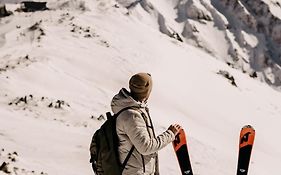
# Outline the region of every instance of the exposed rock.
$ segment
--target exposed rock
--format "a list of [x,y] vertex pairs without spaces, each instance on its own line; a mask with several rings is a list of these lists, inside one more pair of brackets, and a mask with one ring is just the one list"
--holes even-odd
[[22,11],[27,12],[32,12],[39,11],[48,10],[47,5],[46,7],[47,2],[42,2],[28,1],[24,1],[20,3],[22,3]]
[[0,167],[0,171],[4,171],[2,172],[9,174],[12,172],[10,170],[9,172],[8,163],[5,162],[4,161]]
[[7,10],[5,5],[1,5],[0,3],[0,17],[5,17],[11,15],[12,13],[8,11]]
[[233,86],[237,87],[237,85],[233,76],[229,74],[229,72],[221,70],[218,72],[216,73],[220,75],[221,75],[230,81],[230,82]]

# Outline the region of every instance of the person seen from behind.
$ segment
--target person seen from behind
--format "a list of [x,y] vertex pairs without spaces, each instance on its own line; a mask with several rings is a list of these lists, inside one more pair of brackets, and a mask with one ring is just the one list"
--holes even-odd
[[122,112],[116,119],[116,130],[119,140],[119,145],[118,150],[120,158],[120,162],[124,162],[130,152],[131,152],[124,169],[122,175],[159,175],[159,168],[158,151],[166,146],[173,141],[181,128],[181,126],[177,124],[172,124],[166,131],[159,135],[155,133],[152,120],[147,103],[152,90],[152,78],[150,74],[146,73],[139,73],[132,76],[129,81],[129,90],[122,88],[117,95],[114,96],[111,103],[111,107],[114,114],[115,114],[125,108],[130,108]]

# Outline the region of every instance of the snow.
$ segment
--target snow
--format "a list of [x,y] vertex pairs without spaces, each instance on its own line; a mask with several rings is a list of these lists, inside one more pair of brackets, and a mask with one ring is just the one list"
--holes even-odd
[[253,48],[257,46],[258,44],[258,39],[253,35],[249,34],[244,31],[241,31],[242,34],[246,42]]
[[[279,18],[281,18],[281,9],[280,4],[281,6],[280,2],[281,3],[279,0],[264,0],[262,1],[269,5],[270,10],[273,14],[275,16]],[[279,4],[279,5],[277,4],[278,2]]]
[[[89,145],[93,133],[103,122],[96,119],[110,109],[110,99],[123,87],[128,87],[128,81],[131,75],[138,72],[151,72],[154,82],[153,89],[149,103],[157,134],[163,132],[170,124],[177,123],[181,124],[186,131],[194,174],[227,175],[235,174],[236,170],[239,132],[242,126],[249,124],[253,125],[256,130],[256,138],[249,173],[257,175],[272,174],[280,174],[281,153],[280,149],[281,143],[279,137],[280,132],[281,94],[264,83],[252,78],[236,69],[231,68],[213,56],[191,45],[179,42],[159,32],[152,19],[139,7],[128,15],[127,10],[122,7],[117,8],[113,6],[113,1],[96,2],[86,1],[86,6],[90,10],[82,11],[78,9],[73,1],[74,8],[69,8],[31,13],[18,13],[0,20],[0,69],[5,68],[0,74],[0,149],[4,148],[6,152],[1,152],[0,164],[4,161],[2,157],[8,153],[16,151],[18,155],[16,162],[11,162],[10,167],[18,167],[20,174],[30,174],[33,170],[35,174],[46,173],[50,175],[63,175],[92,174],[89,162]],[[171,144],[159,152],[160,158],[160,170],[162,175],[181,174]],[[221,70],[227,71],[234,77],[238,87],[232,86],[228,80],[216,73]],[[254,46],[257,42],[254,36],[243,32],[245,39]],[[217,43],[217,38],[221,38],[221,32],[208,38],[208,43],[212,45]],[[60,108],[48,107],[51,102],[54,106],[59,99],[64,101],[70,106],[64,105]],[[159,2],[153,1],[158,4],[160,13],[164,13],[168,6]],[[39,22],[39,27],[32,32],[27,28]],[[208,29],[202,25],[197,24],[203,33],[208,34]],[[27,103],[21,102],[15,104],[20,98],[27,96]],[[172,12],[166,13],[170,16],[168,23],[175,17]],[[57,4],[52,1],[54,7],[59,6],[62,2]],[[44,30],[44,35],[40,34],[40,29]],[[223,50],[218,55],[225,55]],[[221,41],[221,48],[225,47]]]

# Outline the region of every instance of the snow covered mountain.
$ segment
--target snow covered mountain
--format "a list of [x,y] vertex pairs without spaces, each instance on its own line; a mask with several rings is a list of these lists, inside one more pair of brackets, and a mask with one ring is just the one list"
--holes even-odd
[[[32,174],[69,175],[92,174],[89,162],[89,143],[94,132],[103,122],[102,117],[110,108],[110,100],[121,87],[126,87],[130,76],[138,72],[151,72],[154,82],[153,92],[149,104],[157,133],[161,133],[172,123],[180,123],[187,131],[191,160],[195,174],[226,175],[235,174],[236,170],[239,131],[244,124],[252,124],[257,132],[249,174],[259,175],[270,174],[280,174],[281,153],[280,149],[281,95],[279,91],[281,83],[280,59],[281,31],[281,2],[277,0],[171,0],[164,1],[148,0],[135,1],[131,0],[47,0],[49,10],[24,13],[16,9],[21,5],[2,0],[0,3],[6,3],[6,9],[14,14],[0,19],[0,166],[7,162],[6,171],[0,169],[0,175],[8,173],[26,175]],[[180,174],[179,168],[171,145],[160,152],[160,170],[162,175]]]
[[[179,38],[185,42],[200,47],[214,56],[218,59],[225,61],[230,66],[238,69],[254,77],[258,77],[264,81],[271,85],[277,86],[281,85],[280,77],[281,53],[280,49],[281,45],[281,7],[280,2],[276,1],[250,0],[170,0],[166,1],[144,0],[137,1],[127,0],[118,0],[119,3],[128,8],[130,13],[136,14],[140,17],[150,15],[156,24],[160,31],[171,37]],[[144,16],[143,11],[147,12]],[[153,23],[153,21],[147,23]]]

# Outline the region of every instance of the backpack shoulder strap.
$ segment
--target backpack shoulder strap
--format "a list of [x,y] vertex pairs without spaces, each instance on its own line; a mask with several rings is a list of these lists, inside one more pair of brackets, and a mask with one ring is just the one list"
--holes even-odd
[[[135,146],[133,145],[129,152],[124,161],[121,165],[121,175],[124,170],[133,152],[135,148]],[[122,109],[117,113],[114,115],[116,119],[122,112],[123,112],[127,110],[132,109],[140,112],[142,115],[143,117],[143,113],[138,107],[134,106],[128,106],[130,107],[126,107]]]
[[133,145],[132,148],[130,150],[123,163],[122,162],[121,172],[123,172],[129,160],[129,159],[131,156],[135,148]]
[[120,110],[118,113],[114,114],[117,118],[122,112],[123,112],[130,109],[136,109],[137,111],[137,107],[133,106],[129,106],[127,107],[126,107]]

